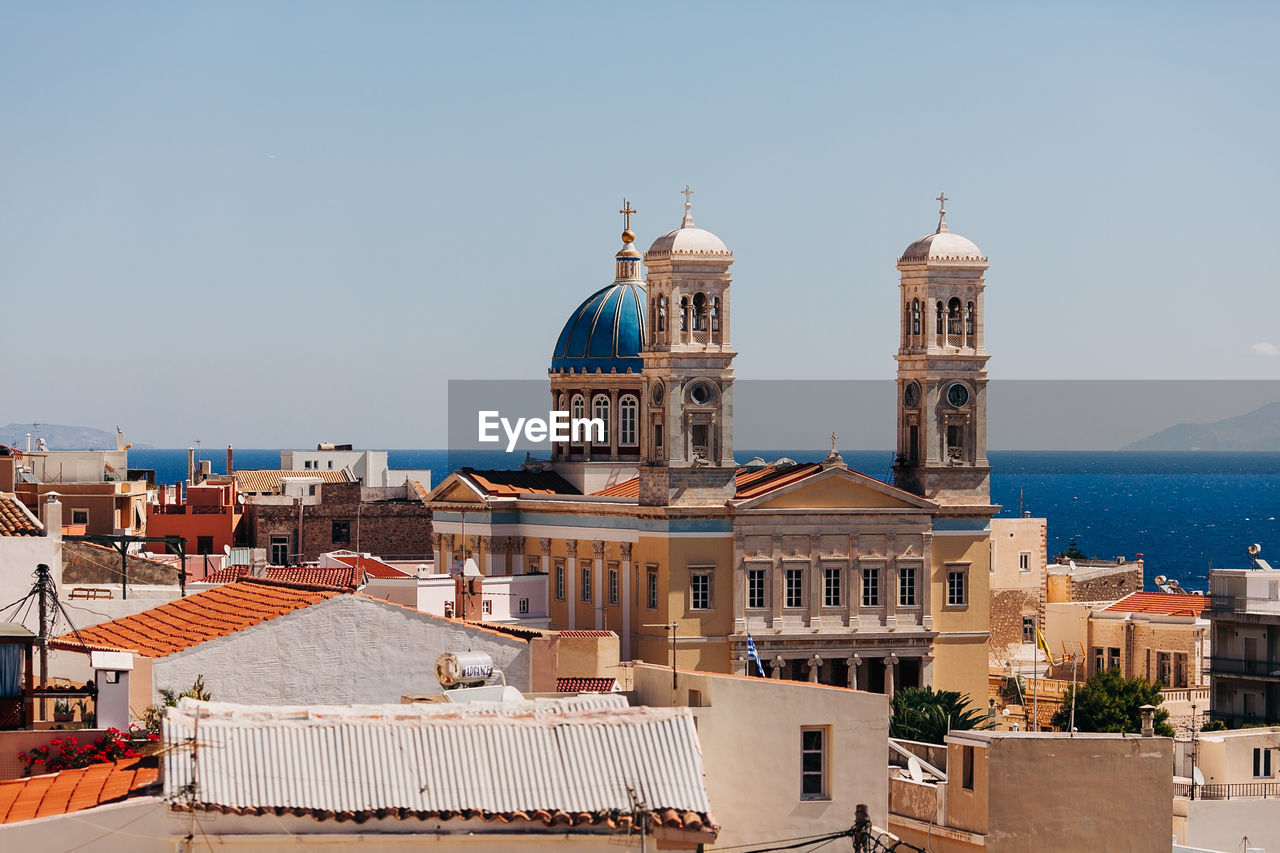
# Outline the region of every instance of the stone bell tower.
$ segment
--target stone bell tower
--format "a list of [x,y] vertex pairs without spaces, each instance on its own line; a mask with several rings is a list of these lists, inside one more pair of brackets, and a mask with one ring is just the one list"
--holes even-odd
[[989,263],[975,244],[947,228],[944,194],[940,195],[939,223],[935,232],[913,242],[899,259],[901,343],[897,359],[897,453],[894,466],[894,484],[948,507],[981,507],[990,506],[989,466],[986,441],[987,353],[984,343],[984,275]]
[[735,461],[733,455],[733,359],[735,354],[730,342],[730,269],[734,256],[717,236],[694,225],[690,197],[694,192],[686,185],[682,226],[657,238],[643,257],[647,270],[647,334],[644,350],[645,408],[649,426],[644,464],[640,469],[640,503],[648,506],[720,504],[734,495]]

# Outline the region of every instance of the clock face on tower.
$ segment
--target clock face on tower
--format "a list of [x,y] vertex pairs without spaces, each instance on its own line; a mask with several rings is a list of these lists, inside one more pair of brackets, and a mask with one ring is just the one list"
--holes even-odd
[[906,407],[913,408],[918,405],[920,396],[920,388],[918,382],[912,381],[906,384],[903,393],[903,402]]
[[947,389],[947,399],[949,404],[957,409],[963,407],[969,402],[969,391],[967,387],[960,383],[954,383]]

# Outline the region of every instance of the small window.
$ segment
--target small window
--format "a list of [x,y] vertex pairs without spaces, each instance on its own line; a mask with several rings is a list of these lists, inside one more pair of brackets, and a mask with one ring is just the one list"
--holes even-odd
[[618,604],[619,596],[619,573],[617,569],[611,567],[609,570],[609,604],[614,605]]
[[309,496],[315,496],[317,487],[315,484],[309,486],[308,492]]
[[748,595],[747,607],[755,609],[765,608],[765,569],[751,569],[747,571]]
[[708,571],[697,571],[690,574],[691,610],[712,610],[712,574]]
[[828,754],[827,750],[828,732],[827,726],[801,729],[801,800],[820,800],[829,798],[827,782],[827,766]]
[[1022,572],[1026,572],[1030,571],[1030,552],[1021,552],[1019,555],[1019,570]]
[[1024,616],[1022,620],[1022,642],[1028,644],[1036,642],[1036,628],[1034,616]]
[[89,522],[89,514],[87,509],[72,509],[72,524],[77,525],[87,525]]
[[967,571],[963,569],[948,569],[947,574],[947,606],[967,606],[968,601],[967,590]]
[[557,600],[565,600],[565,563],[561,560],[557,560],[555,566],[555,596]]
[[915,607],[917,603],[916,586],[916,569],[912,567],[899,567],[898,573],[899,585],[899,592],[898,605],[904,607]]
[[803,597],[803,571],[799,569],[785,569],[785,606],[789,608],[799,608],[804,606]]
[[1104,671],[1105,667],[1104,649],[1100,647],[1095,647],[1093,651],[1094,653],[1094,668],[1093,672],[1096,673]]
[[197,536],[197,554],[202,555],[209,555],[213,553],[213,536]]
[[1254,778],[1270,778],[1272,775],[1271,762],[1271,755],[1272,749],[1267,747],[1253,749],[1253,772]]
[[862,573],[862,607],[880,607],[879,586],[879,568],[863,568]]
[[974,774],[975,748],[971,746],[962,746],[962,787],[966,790],[974,791]]
[[287,535],[271,535],[270,540],[270,559],[272,565],[280,566],[287,565],[289,561],[290,547],[290,537]]
[[527,567],[527,574],[536,574],[540,572],[540,562],[536,560],[529,560]]
[[648,609],[656,610],[658,607],[658,578],[657,571],[652,569],[647,572],[646,585],[646,599]]
[[492,602],[489,600],[483,600],[481,606],[481,610],[483,615],[492,615]]
[[824,568],[824,606],[833,608],[842,606],[841,569],[833,568]]
[[1108,647],[1108,669],[1119,670],[1121,667],[1121,660],[1120,649],[1115,647]]
[[518,613],[522,615],[529,613],[529,598],[521,598],[518,602]]
[[582,582],[581,589],[581,601],[589,603],[592,599],[592,565],[588,562],[581,566],[581,578]]
[[334,521],[332,524],[332,542],[335,544],[349,544],[351,540],[350,537],[350,529],[351,525],[349,521]]
[[454,615],[454,602],[450,601],[446,601],[444,604],[444,616],[447,618],[452,618]]
[[698,707],[705,707],[701,690],[691,688],[688,691],[688,698],[687,707],[693,708]]

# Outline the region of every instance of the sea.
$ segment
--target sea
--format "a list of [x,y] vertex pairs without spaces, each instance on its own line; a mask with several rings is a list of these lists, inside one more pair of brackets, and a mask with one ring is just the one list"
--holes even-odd
[[[1090,557],[1104,559],[1144,557],[1147,588],[1157,574],[1178,580],[1185,590],[1206,590],[1208,568],[1248,567],[1248,545],[1260,544],[1263,558],[1280,558],[1280,453],[1033,451],[990,451],[992,500],[1002,507],[999,516],[1029,515],[1048,518],[1048,552],[1051,557],[1073,544]],[[497,451],[389,450],[391,468],[431,469],[434,485],[458,467],[509,469],[517,466],[524,456]],[[187,449],[132,449],[129,467],[155,470],[158,482],[171,483],[185,479]],[[886,451],[840,451],[851,468],[888,482],[893,453]],[[235,449],[236,468],[279,468],[280,449]],[[826,451],[739,450],[734,454],[740,463],[758,456],[769,462],[785,457],[801,462],[821,461]],[[205,453],[215,472],[225,473],[225,452]]]

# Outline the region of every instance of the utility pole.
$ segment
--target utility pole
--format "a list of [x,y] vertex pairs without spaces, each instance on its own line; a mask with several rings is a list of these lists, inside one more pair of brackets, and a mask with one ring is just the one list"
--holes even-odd
[[[39,631],[38,637],[40,664],[40,686],[42,690],[48,687],[48,645],[51,631],[50,626],[48,602],[53,593],[53,586],[49,568],[47,564],[38,564],[36,568],[38,605]],[[47,699],[42,693],[40,700],[40,719],[48,720]]]
[[1078,660],[1074,653],[1072,656],[1073,665],[1072,674],[1072,691],[1071,696],[1072,702],[1070,712],[1069,723],[1070,737],[1074,737],[1075,730],[1074,721],[1076,702],[1076,678],[1077,674]]
[[672,680],[672,687],[673,693],[677,688],[676,644],[678,623],[672,622],[673,623],[649,624],[644,624],[642,627],[662,628],[670,633],[670,648]]

